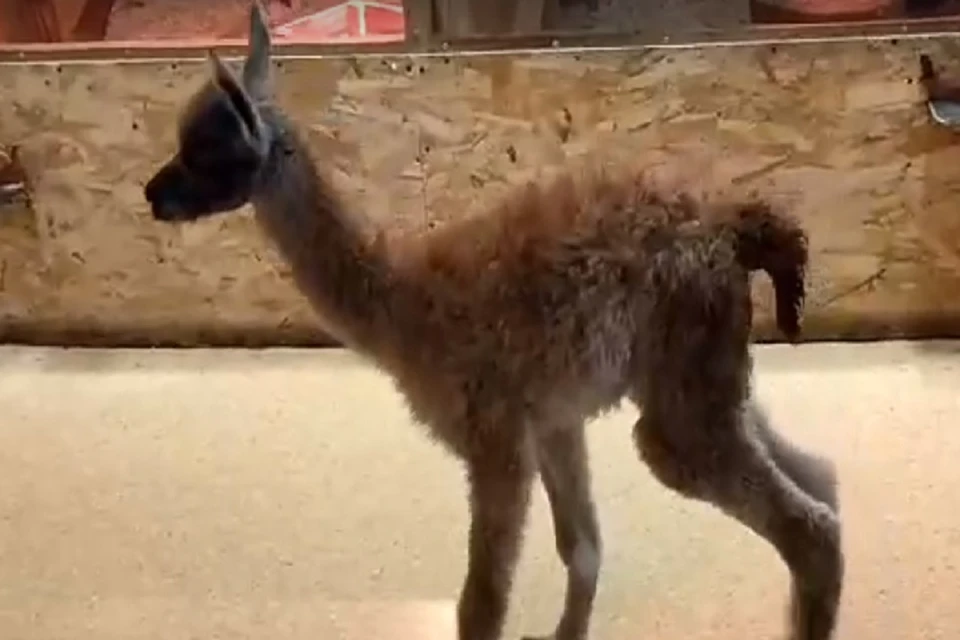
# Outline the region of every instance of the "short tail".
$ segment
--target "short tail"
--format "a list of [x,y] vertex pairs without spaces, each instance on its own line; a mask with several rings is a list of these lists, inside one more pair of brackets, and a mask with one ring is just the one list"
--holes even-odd
[[737,259],[743,267],[749,270],[763,270],[771,278],[775,293],[777,325],[790,342],[795,342],[799,336],[805,293],[805,276],[808,264],[808,243],[805,231],[796,220],[775,211],[769,204],[762,202],[752,202],[739,207],[732,222],[737,242]]

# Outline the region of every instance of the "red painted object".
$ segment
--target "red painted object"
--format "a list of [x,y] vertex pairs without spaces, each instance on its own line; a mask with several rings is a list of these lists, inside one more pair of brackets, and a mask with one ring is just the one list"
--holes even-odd
[[326,9],[274,27],[273,31],[278,40],[306,42],[388,42],[403,41],[405,34],[405,25],[402,0],[347,0]]
[[751,0],[751,14],[753,21],[760,23],[818,23],[864,21],[894,19],[902,17],[901,2],[897,0]]

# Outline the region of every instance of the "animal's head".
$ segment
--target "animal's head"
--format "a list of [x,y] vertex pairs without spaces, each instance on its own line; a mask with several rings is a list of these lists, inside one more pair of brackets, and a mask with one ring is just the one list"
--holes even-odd
[[151,204],[153,218],[164,221],[190,221],[214,214],[237,209],[250,201],[267,160],[271,144],[270,134],[264,124],[260,108],[270,99],[270,37],[264,11],[259,0],[255,0],[251,9],[247,56],[243,68],[242,77],[238,77],[213,51],[209,57],[211,77],[191,99],[180,118],[178,151],[155,174],[144,188],[145,199]]

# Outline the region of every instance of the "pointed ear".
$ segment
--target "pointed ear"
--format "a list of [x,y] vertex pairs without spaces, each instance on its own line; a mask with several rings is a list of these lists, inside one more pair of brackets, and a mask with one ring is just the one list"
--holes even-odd
[[234,74],[212,49],[209,53],[209,60],[213,70],[215,86],[223,92],[238,115],[244,127],[253,140],[261,138],[261,122],[250,98]]
[[254,0],[251,7],[248,41],[248,50],[243,72],[244,85],[254,100],[259,101],[267,100],[270,96],[271,90],[271,73],[270,56],[271,42],[267,14],[260,0]]

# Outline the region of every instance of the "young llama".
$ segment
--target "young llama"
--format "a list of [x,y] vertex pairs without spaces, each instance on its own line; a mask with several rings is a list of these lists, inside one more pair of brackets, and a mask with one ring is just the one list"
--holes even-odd
[[843,559],[834,467],[829,461],[801,450],[775,433],[751,392],[749,338],[751,324],[750,271],[763,269],[774,281],[778,324],[791,340],[797,337],[807,258],[806,236],[797,224],[762,202],[709,203],[658,191],[634,174],[557,179],[545,186],[529,185],[483,215],[452,222],[420,239],[391,244],[369,240],[326,178],[319,175],[301,138],[271,97],[269,35],[260,5],[254,3],[242,78],[211,53],[212,78],[192,97],[179,125],[179,150],[144,187],[155,220],[188,222],[253,204],[257,221],[292,267],[296,284],[338,338],[387,372],[404,395],[415,418],[465,466],[470,510],[467,572],[458,603],[459,640],[500,639],[534,478],[541,477],[553,516],[557,551],[566,568],[565,605],[550,640],[587,640],[601,559],[601,540],[591,492],[583,423],[627,397],[643,410],[632,431],[639,456],[663,484],[685,496],[709,502],[771,543],[791,571],[790,640],[826,640],[833,636],[843,579]]

